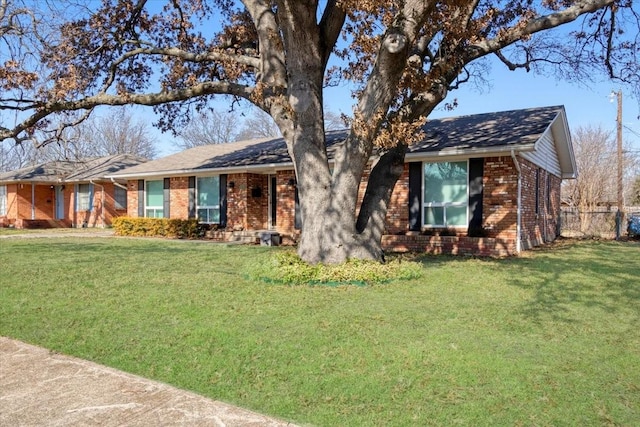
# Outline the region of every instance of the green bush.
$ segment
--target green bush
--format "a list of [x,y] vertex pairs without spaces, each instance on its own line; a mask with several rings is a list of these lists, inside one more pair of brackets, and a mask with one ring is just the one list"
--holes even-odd
[[191,219],[185,220],[179,219],[157,218],[142,218],[118,217],[113,220],[112,225],[117,236],[153,237],[186,238],[192,239],[201,237],[203,229],[196,219]]
[[251,275],[255,279],[264,281],[268,283],[291,284],[328,285],[362,285],[384,283],[393,280],[401,280],[415,278],[421,274],[421,264],[398,257],[383,263],[373,261],[351,260],[339,265],[324,265],[320,264],[312,265],[306,263],[290,250],[284,250],[273,255],[270,262],[257,266]]

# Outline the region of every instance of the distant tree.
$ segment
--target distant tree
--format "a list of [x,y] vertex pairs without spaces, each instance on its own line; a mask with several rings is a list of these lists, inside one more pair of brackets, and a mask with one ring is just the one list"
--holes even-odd
[[616,201],[616,174],[611,172],[616,170],[616,142],[610,131],[605,131],[600,127],[586,126],[577,128],[573,133],[573,144],[578,174],[577,179],[566,181],[563,186],[564,200],[571,206],[577,208],[580,214],[580,231],[585,232],[589,229],[590,225],[591,214],[599,204]]
[[132,113],[125,109],[117,109],[104,116],[84,122],[78,127],[76,140],[84,141],[87,153],[96,156],[102,156],[122,154],[130,154],[149,159],[156,157],[157,153],[157,148],[151,136],[149,124],[141,120],[134,118]]
[[[563,200],[568,204],[578,209],[580,213],[581,232],[585,232],[589,230],[593,211],[599,206],[614,206],[617,201],[617,143],[611,131],[604,130],[601,126],[586,125],[573,130],[573,144],[578,173],[577,179],[565,181],[562,188]],[[623,150],[623,170],[634,171],[638,159],[628,150]],[[632,186],[632,175],[628,174],[623,179],[623,189]]]
[[634,205],[635,206],[640,206],[640,175],[639,175],[635,177],[635,178],[632,182],[631,191],[630,204]]
[[[0,109],[20,112],[17,122],[0,126],[0,139],[27,140],[36,128],[52,136],[49,118],[65,111],[87,111],[101,105],[122,106],[134,104],[152,106],[159,115],[158,127],[174,132],[192,117],[187,112],[209,106],[212,99],[221,96],[245,101],[270,114],[284,138],[296,172],[302,228],[297,252],[306,262],[338,263],[350,258],[383,259],[382,244],[386,215],[394,186],[401,175],[408,145],[421,136],[419,130],[432,112],[455,90],[478,77],[484,58],[495,56],[510,70],[547,71],[566,79],[586,80],[603,74],[631,87],[637,94],[640,89],[639,15],[632,0],[512,0],[508,1],[390,0],[240,0],[167,0],[161,4],[150,0],[103,0],[78,8],[75,1],[23,1],[33,8],[64,3],[69,17],[50,40],[34,39],[14,31],[9,37],[19,46],[25,37],[41,48],[30,62],[19,51],[0,57]],[[348,135],[330,160],[327,155],[323,87],[335,77],[351,82],[355,103]],[[359,187],[372,160],[375,166],[366,174],[364,197],[359,197]],[[579,20],[566,31],[554,29]],[[4,0],[15,5],[21,0]]]
[[241,130],[237,136],[237,140],[246,140],[260,138],[280,137],[281,135],[279,128],[271,116],[260,110],[256,109],[252,109],[252,113],[245,120]]
[[181,131],[177,133],[179,140],[177,144],[181,149],[186,149],[202,145],[227,143],[236,140],[238,131],[241,121],[236,113],[230,112],[221,112],[217,110],[211,110],[195,114],[189,122]]

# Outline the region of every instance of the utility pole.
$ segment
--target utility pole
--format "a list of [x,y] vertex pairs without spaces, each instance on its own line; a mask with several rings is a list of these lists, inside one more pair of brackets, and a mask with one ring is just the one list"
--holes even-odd
[[616,93],[617,97],[617,200],[618,208],[616,218],[616,239],[620,239],[622,232],[621,232],[624,217],[623,196],[623,166],[622,133],[622,91],[620,90]]

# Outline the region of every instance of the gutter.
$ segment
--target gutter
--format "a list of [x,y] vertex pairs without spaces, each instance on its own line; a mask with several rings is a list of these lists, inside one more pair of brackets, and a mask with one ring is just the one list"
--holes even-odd
[[[280,163],[257,164],[241,166],[222,167],[202,169],[172,169],[158,170],[129,174],[117,174],[105,176],[113,181],[116,179],[135,179],[192,175],[200,176],[209,174],[250,173],[271,172],[279,170],[288,170],[293,169],[293,162],[289,161]],[[535,144],[531,143],[514,148],[508,149],[493,148],[449,150],[434,152],[427,152],[405,153],[405,162],[414,161],[423,161],[429,159],[436,159],[440,161],[447,157],[463,157],[468,158],[476,156],[481,157],[508,155],[516,150],[519,152],[526,152],[535,150]],[[333,164],[333,159],[329,159],[329,164]],[[370,161],[376,159],[372,155]]]
[[101,201],[100,210],[101,228],[105,228],[104,206],[104,186],[100,184],[96,183],[92,180],[89,180],[90,183],[95,186],[99,186],[101,189]]
[[111,182],[116,186],[122,189],[127,190],[129,189],[125,186],[119,183],[112,177],[110,177]]
[[522,212],[521,214],[522,196],[522,174],[521,169],[514,150],[512,148],[511,152],[511,156],[514,162],[517,172],[517,212],[516,235],[516,253],[520,253],[522,249],[521,240],[521,220]]

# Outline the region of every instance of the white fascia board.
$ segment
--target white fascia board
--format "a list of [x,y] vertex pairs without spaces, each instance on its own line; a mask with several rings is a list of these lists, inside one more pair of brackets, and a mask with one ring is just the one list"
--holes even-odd
[[429,161],[427,160],[443,161],[461,159],[466,159],[474,157],[484,157],[507,156],[511,156],[511,152],[530,152],[535,150],[535,143],[521,145],[515,147],[511,147],[468,149],[456,149],[444,150],[436,152],[416,153],[407,153],[405,156],[405,161]]
[[107,175],[106,178],[133,180],[134,179],[163,178],[181,176],[205,176],[215,174],[246,173],[272,173],[279,170],[289,170],[293,168],[293,163],[289,162],[285,163],[271,164],[221,168],[201,169],[194,170],[192,169],[167,170],[161,171],[154,171],[131,174],[119,174]]

